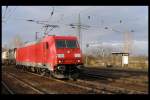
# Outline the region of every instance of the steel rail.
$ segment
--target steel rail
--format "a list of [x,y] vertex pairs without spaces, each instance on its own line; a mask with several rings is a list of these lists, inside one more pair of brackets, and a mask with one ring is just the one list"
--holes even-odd
[[[141,94],[145,94],[145,92],[134,90],[122,88],[121,87],[111,86],[101,83],[98,84],[100,84],[104,87],[106,88],[104,89],[108,88],[114,90],[116,89],[117,90],[120,92],[124,92],[125,90],[125,92],[134,93]],[[84,73],[85,75],[93,78],[97,78],[101,79],[110,80],[110,79],[113,80],[113,78],[107,77],[106,75],[106,77],[103,75],[93,74],[89,73],[91,74],[87,73]],[[78,80],[81,81],[82,81],[92,84],[91,82],[83,80]],[[124,83],[126,82],[121,82]],[[132,82],[127,82],[130,83]],[[94,84],[95,84],[95,83],[94,82]]]
[[7,74],[8,75],[12,77],[16,80],[20,82],[20,83],[25,85],[35,91],[40,94],[45,94],[46,92],[41,90],[37,88],[31,84],[27,82],[23,81],[23,80],[15,76],[14,74],[6,72]]
[[112,93],[110,94],[115,93],[120,93],[118,94],[122,93],[126,93],[139,94],[145,94],[145,92],[138,91],[126,89],[124,88],[116,87],[108,85],[102,83],[96,84],[98,83],[93,83],[89,81],[78,79],[77,82],[80,82],[86,84],[86,85],[101,86],[100,88],[95,88],[87,86],[81,85],[79,83],[77,84],[78,83],[69,82],[62,80],[60,80],[52,78],[46,76],[42,76],[38,74],[25,71],[25,72],[33,75],[38,76],[49,79],[50,80],[54,80],[68,85],[84,89],[90,91],[94,93]]
[[15,94],[6,84],[6,83],[2,81],[2,84],[5,88],[10,94]]
[[40,75],[34,73],[28,72],[27,73],[37,76],[42,77],[47,79],[52,80],[66,84],[71,86],[81,88],[95,93],[102,93],[103,91],[99,89],[89,87],[77,84],[73,83],[70,83],[66,81],[52,78]]

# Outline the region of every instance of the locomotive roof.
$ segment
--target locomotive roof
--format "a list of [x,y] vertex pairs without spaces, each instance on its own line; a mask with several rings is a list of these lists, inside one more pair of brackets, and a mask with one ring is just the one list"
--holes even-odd
[[23,45],[22,47],[23,47],[35,44],[41,42],[41,41],[50,37],[54,37],[56,39],[77,39],[76,36],[58,36],[52,35],[48,35],[46,36],[45,36],[37,40],[28,42]]
[[59,39],[77,39],[76,36],[57,36],[53,35],[49,35],[47,36],[46,36],[41,40],[46,41],[50,39],[50,38]]
[[76,39],[76,37],[74,36],[55,36],[56,39],[63,39],[61,38],[66,39]]
[[30,45],[35,44],[41,41],[41,39],[33,41],[31,41],[24,44],[23,47],[25,46],[29,46]]

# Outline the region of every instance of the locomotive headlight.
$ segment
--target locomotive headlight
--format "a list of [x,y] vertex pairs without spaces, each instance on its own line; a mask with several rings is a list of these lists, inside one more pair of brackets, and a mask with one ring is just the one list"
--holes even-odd
[[78,64],[80,61],[81,60],[77,60]]
[[61,63],[61,60],[59,60],[59,63]]
[[81,54],[76,54],[73,56],[77,57],[81,57]]
[[64,54],[57,54],[57,57],[60,58],[64,58]]

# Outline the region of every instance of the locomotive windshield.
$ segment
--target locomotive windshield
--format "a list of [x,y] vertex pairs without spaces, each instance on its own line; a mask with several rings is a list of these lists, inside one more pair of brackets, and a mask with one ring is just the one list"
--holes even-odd
[[57,40],[56,43],[56,47],[59,48],[65,48],[66,47],[65,40]]
[[77,41],[75,40],[66,40],[67,48],[77,48]]
[[75,40],[56,40],[56,47],[59,48],[77,48],[77,41]]

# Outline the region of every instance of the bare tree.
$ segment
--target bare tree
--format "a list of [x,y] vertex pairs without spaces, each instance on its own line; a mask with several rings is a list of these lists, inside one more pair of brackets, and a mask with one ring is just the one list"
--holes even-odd
[[2,51],[4,51],[8,49],[8,48],[7,44],[4,44],[2,48]]
[[16,34],[13,38],[12,42],[13,40],[12,44],[14,48],[17,48],[23,45],[23,41],[20,35]]

